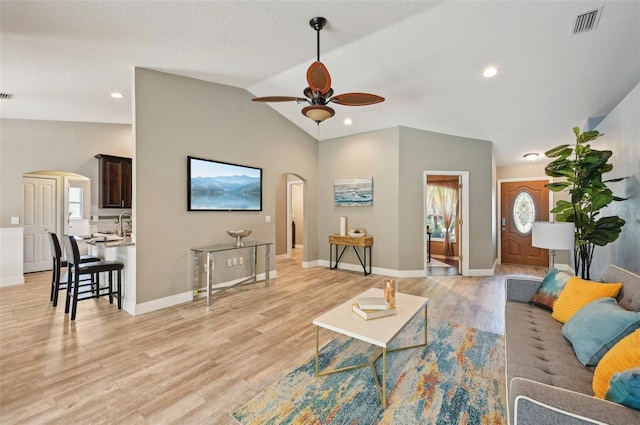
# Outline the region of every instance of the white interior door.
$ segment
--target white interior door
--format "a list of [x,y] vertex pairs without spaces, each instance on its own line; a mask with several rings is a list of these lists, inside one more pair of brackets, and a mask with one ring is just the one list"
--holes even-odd
[[57,195],[57,180],[53,178],[23,177],[24,217],[24,273],[51,269],[52,263],[50,247],[47,231],[57,232],[57,207],[56,203]]

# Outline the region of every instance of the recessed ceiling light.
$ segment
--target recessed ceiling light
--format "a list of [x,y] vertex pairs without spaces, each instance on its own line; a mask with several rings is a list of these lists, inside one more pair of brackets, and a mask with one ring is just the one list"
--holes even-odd
[[121,99],[125,96],[121,93],[117,92],[112,92],[110,96],[115,99]]
[[484,70],[483,75],[486,78],[490,78],[496,75],[497,73],[497,69],[494,67],[488,67]]
[[539,154],[537,153],[528,153],[524,155],[524,159],[527,161],[534,161],[538,158]]
[[350,125],[352,124],[352,120],[349,118],[347,118],[342,122],[346,125]]

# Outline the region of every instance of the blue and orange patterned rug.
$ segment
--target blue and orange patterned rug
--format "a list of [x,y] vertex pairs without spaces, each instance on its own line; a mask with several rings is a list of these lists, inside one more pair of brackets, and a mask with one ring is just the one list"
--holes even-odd
[[[387,391],[388,407],[383,411],[373,377],[372,370],[368,367],[315,378],[315,358],[281,378],[231,415],[241,425],[319,424],[350,425],[387,424],[391,425],[438,424],[497,425],[506,424],[504,360],[504,340],[502,336],[469,327],[428,319],[428,346],[388,353]],[[367,361],[373,350],[370,345],[347,337],[339,336],[320,350],[321,371],[327,367],[336,368]],[[420,343],[423,333],[423,318],[419,316],[413,319],[394,341],[393,346],[405,346]],[[375,364],[381,379],[381,358]]]

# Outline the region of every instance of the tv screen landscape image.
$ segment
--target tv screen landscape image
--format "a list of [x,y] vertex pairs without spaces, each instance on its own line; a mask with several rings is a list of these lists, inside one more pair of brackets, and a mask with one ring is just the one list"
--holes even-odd
[[262,169],[258,168],[199,158],[188,156],[187,160],[188,174],[188,211],[262,211]]

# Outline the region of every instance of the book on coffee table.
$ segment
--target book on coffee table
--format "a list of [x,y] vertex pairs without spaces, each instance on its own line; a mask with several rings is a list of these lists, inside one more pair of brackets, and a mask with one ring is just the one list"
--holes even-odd
[[388,310],[388,305],[383,297],[358,297],[356,300],[358,305],[360,309],[365,310]]
[[355,302],[352,306],[352,311],[364,319],[367,320],[379,318],[389,316],[396,314],[396,310],[394,309],[377,310],[363,309]]

